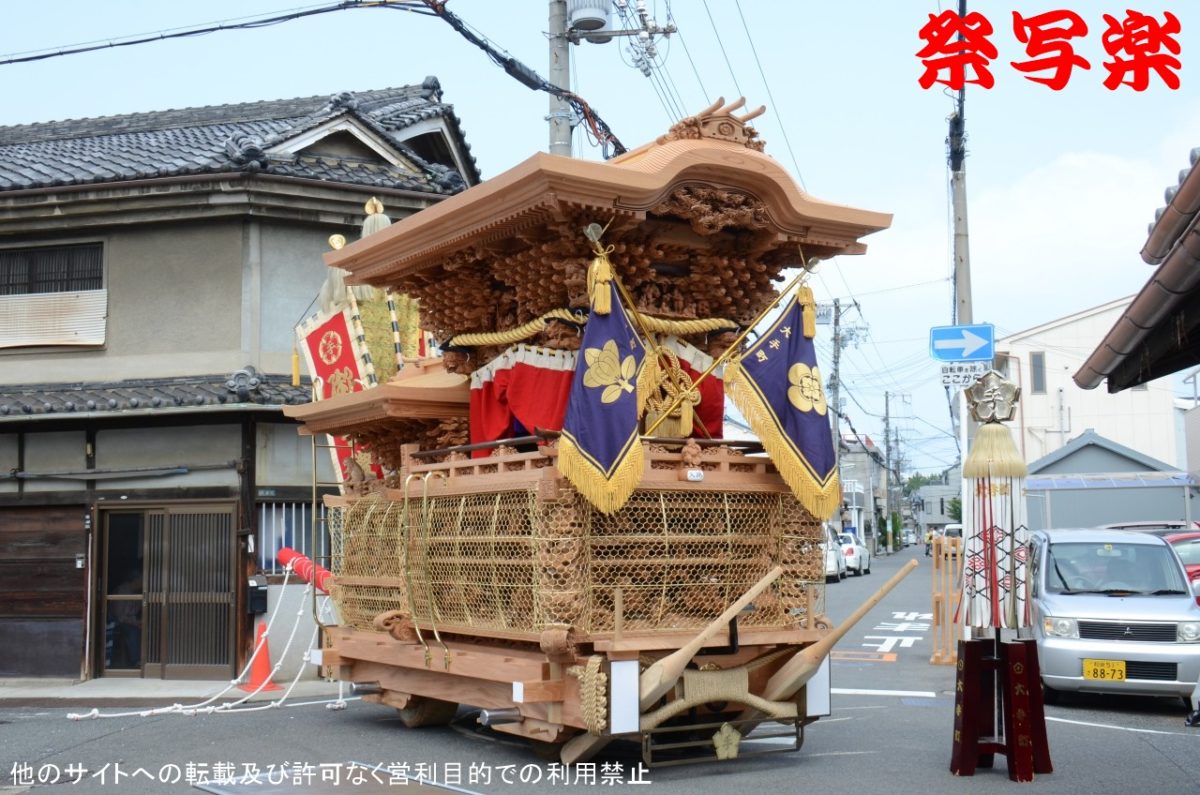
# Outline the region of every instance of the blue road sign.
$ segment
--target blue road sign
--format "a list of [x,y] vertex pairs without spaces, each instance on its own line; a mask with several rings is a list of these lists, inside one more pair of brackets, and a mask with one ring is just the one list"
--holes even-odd
[[930,329],[930,355],[934,360],[952,362],[989,361],[994,358],[994,327],[990,324],[978,324],[935,327]]

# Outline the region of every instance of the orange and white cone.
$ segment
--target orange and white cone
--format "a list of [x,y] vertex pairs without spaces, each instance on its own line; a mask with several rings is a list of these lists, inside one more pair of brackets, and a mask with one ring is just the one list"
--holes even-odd
[[258,627],[257,638],[255,646],[255,655],[252,663],[249,682],[239,685],[240,689],[249,692],[264,692],[277,691],[284,688],[271,682],[272,669],[265,625],[260,623]]

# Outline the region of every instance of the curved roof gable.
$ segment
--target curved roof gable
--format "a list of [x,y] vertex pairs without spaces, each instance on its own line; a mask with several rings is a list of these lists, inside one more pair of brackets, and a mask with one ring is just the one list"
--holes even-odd
[[[697,116],[686,118],[657,140],[609,162],[586,161],[538,153],[504,173],[395,224],[376,235],[326,255],[326,263],[351,271],[356,282],[390,285],[437,265],[458,253],[483,246],[504,248],[528,237],[531,229],[574,223],[581,212],[597,220],[624,219],[605,240],[616,241],[636,227],[639,235],[655,219],[672,218],[692,228],[694,245],[707,245],[722,232],[752,231],[758,239],[755,255],[764,255],[777,248],[802,246],[806,257],[864,253],[861,237],[890,226],[891,215],[825,202],[803,192],[779,163],[763,153],[754,129],[745,124],[763,109],[737,117],[742,101],[726,106],[722,100]],[[686,230],[671,233],[677,241],[687,236]],[[586,240],[579,236],[579,245],[586,254]]]

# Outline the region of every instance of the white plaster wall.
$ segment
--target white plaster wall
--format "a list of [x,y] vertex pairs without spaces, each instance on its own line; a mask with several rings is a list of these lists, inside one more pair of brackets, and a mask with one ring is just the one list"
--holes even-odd
[[246,364],[240,350],[240,321],[238,315],[241,299],[242,225],[239,220],[198,225],[160,224],[127,228],[103,238],[108,311],[105,348],[99,350],[55,349],[0,354],[5,380],[11,383],[53,383],[87,381],[111,381],[135,378],[231,372]]
[[[305,668],[300,679],[311,680],[319,678],[319,667],[304,663],[303,656],[308,649],[315,648],[315,623],[312,612],[311,596],[305,597],[307,587],[303,584],[296,584],[294,575],[288,586],[272,585],[268,587],[268,613],[258,617],[259,621],[266,622],[277,607],[278,612],[267,636],[272,665],[280,662],[281,668],[272,681],[286,687],[300,669]],[[323,614],[325,623],[332,623],[332,602],[327,612]],[[325,599],[318,595],[318,604]]]
[[1195,407],[1185,412],[1183,421],[1186,450],[1186,466],[1189,471],[1200,471],[1200,407]]
[[[39,472],[59,470],[84,470],[86,463],[85,434],[82,430],[71,432],[33,433],[26,434],[24,470],[28,472]],[[54,491],[84,491],[85,483],[81,480],[51,479],[26,479],[25,484],[26,493]]]
[[[327,228],[261,224],[258,239],[259,282],[262,296],[259,333],[262,368],[267,372],[290,372],[295,326],[305,317],[318,310],[312,303],[325,279],[328,270],[323,261],[323,254],[330,250],[327,239],[331,231]],[[348,226],[342,233],[350,240],[358,238],[359,230]]]
[[[171,428],[141,428],[102,430],[96,434],[96,464],[97,468],[216,465],[240,458],[241,432],[238,425],[215,425]],[[185,475],[150,478],[134,478],[109,481],[111,488],[238,487],[237,471],[231,468],[189,472]]]
[[[313,451],[312,437],[299,435],[298,426],[287,424],[264,424],[258,425],[256,480],[260,486],[311,486]],[[329,451],[318,447],[316,454],[318,482],[328,483],[333,481],[333,471]],[[323,435],[318,437],[321,444],[326,443]]]
[[[1173,391],[1170,377],[1150,382],[1146,390],[1128,389],[1113,395],[1102,385],[1093,390],[1082,390],[1071,378],[1124,311],[1125,302],[1059,324],[1047,326],[1001,339],[997,343],[997,350],[1015,357],[1020,362],[1008,361],[1009,377],[1021,386],[1021,399],[1015,423],[1022,431],[1017,444],[1023,443],[1024,460],[1031,462],[1055,451],[1090,428],[1108,439],[1174,466],[1184,466],[1184,453],[1176,442]],[[1044,394],[1032,394],[1030,379],[1030,355],[1033,351],[1045,353],[1046,390]]]

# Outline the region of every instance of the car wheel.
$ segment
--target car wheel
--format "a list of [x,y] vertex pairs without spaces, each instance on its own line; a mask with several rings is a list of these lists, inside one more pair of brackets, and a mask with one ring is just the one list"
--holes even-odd
[[871,572],[871,569],[870,560],[868,559],[866,566],[863,572],[864,574],[868,574],[868,576]]
[[1053,705],[1060,703],[1061,699],[1061,691],[1056,690],[1046,685],[1043,680],[1042,686],[1043,696],[1043,703]]

